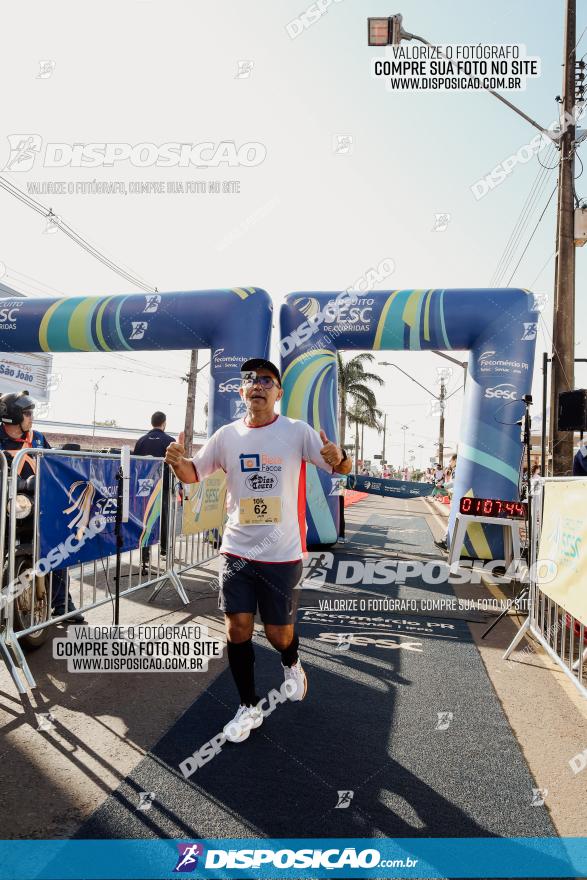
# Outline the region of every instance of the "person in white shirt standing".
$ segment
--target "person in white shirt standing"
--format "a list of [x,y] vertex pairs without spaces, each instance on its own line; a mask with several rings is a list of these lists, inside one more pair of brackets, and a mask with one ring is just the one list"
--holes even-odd
[[194,483],[222,468],[227,476],[227,520],[221,545],[222,565],[220,576],[219,608],[225,613],[228,661],[240,698],[240,705],[235,718],[223,729],[228,740],[241,743],[264,720],[255,691],[253,635],[255,614],[258,608],[268,640],[280,653],[290,701],[303,700],[307,690],[307,678],[298,655],[299,640],[295,628],[299,591],[294,591],[302,575],[302,552],[305,547],[305,462],[309,462],[329,473],[349,474],[352,462],[344,450],[328,440],[324,431],[317,432],[305,422],[275,413],[275,405],[283,396],[280,372],[274,364],[264,358],[252,358],[242,364],[240,394],[248,411],[244,418],[225,425],[213,434],[193,459],[186,458],[182,444],[173,443],[168,447],[165,459],[182,483]]

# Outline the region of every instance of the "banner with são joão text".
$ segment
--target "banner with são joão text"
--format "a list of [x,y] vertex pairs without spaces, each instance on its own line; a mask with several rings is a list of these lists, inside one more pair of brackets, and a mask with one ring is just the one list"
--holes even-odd
[[[90,457],[56,456],[46,455],[41,460],[39,474],[39,508],[40,558],[50,559],[51,568],[62,568],[116,554],[115,522],[117,507],[117,476],[120,466],[120,459],[102,459]],[[122,524],[123,552],[159,542],[163,462],[131,459],[129,488],[130,493],[128,522]],[[58,566],[54,562],[58,555],[62,558]]]
[[577,478],[544,483],[544,502],[538,560],[538,573],[541,561],[554,576],[540,584],[540,590],[575,618],[587,626],[587,479]]
[[224,523],[226,492],[226,476],[223,470],[218,470],[202,481],[188,486],[186,501],[183,508],[182,534],[187,535],[213,529],[220,529]]
[[[50,376],[52,364],[52,355],[47,353],[35,353],[27,354],[12,352],[6,354],[0,353],[0,394],[27,390],[29,394],[38,403],[48,402],[50,395]],[[0,320],[4,312],[0,307]]]

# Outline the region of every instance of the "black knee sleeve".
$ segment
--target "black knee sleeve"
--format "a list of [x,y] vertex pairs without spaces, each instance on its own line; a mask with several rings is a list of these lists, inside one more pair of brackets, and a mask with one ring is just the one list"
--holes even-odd
[[227,655],[232,675],[238,690],[241,704],[252,706],[258,703],[259,699],[255,692],[254,671],[255,655],[251,638],[246,641],[238,643],[227,642]]
[[291,643],[286,649],[281,652],[282,664],[287,667],[290,667],[296,663],[298,659],[299,636],[295,633]]

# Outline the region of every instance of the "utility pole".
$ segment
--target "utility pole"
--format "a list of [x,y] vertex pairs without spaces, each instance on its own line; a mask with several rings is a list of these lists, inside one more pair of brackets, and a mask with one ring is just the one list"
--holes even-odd
[[403,454],[402,469],[405,469],[406,463],[406,451],[405,447],[406,441],[406,432],[409,426],[407,425],[401,425],[401,429],[403,432]]
[[563,476],[571,473],[574,442],[573,432],[562,432],[558,430],[558,399],[560,393],[574,388],[575,322],[575,256],[574,233],[574,173],[575,125],[569,122],[574,113],[575,95],[576,23],[576,0],[566,0],[563,77],[563,119],[559,173],[559,191],[557,229],[557,254],[555,287],[550,418],[550,440],[554,476]]
[[383,435],[382,452],[382,466],[385,462],[385,458],[386,434],[386,425],[387,415],[385,412],[384,417]]
[[103,375],[93,386],[94,390],[93,422],[92,423],[92,449],[96,448],[95,447],[96,420],[97,404],[97,396],[100,384],[104,377]]
[[440,384],[440,394],[439,398],[440,408],[439,435],[439,443],[438,458],[441,469],[443,467],[444,435],[445,427],[445,420],[444,415],[445,409],[446,389],[444,377],[441,377]]
[[188,387],[184,433],[185,456],[191,457],[193,445],[194,419],[196,392],[198,369],[198,349],[191,350],[190,369],[188,374],[183,381],[187,381]]

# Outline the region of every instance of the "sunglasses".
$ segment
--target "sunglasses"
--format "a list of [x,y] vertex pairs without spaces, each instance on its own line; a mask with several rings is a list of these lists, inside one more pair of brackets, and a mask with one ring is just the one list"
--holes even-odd
[[246,387],[256,384],[260,385],[262,388],[269,389],[274,385],[280,387],[279,383],[269,376],[247,375],[242,378],[242,385]]

